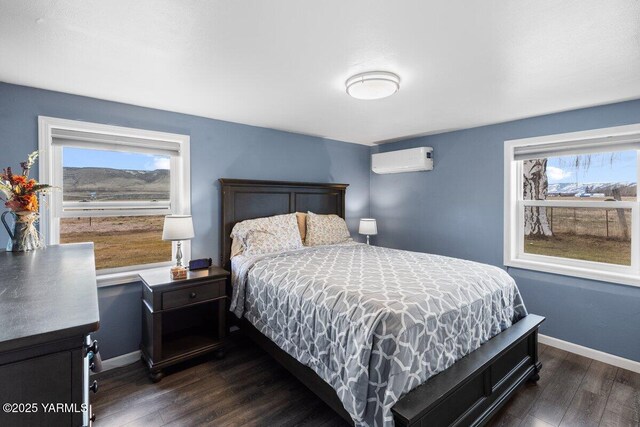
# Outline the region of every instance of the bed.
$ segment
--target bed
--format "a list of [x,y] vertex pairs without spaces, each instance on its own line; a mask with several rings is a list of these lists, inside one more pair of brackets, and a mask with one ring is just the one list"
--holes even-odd
[[[350,243],[326,247],[317,247],[258,257],[234,257],[235,286],[231,306],[232,310],[242,317],[240,328],[352,425],[482,425],[497,411],[519,386],[528,380],[537,381],[541,367],[537,357],[537,330],[544,318],[526,313],[513,282],[501,269],[468,261]],[[222,211],[221,252],[223,266],[230,267],[231,229],[239,221],[301,211],[345,216],[346,185],[221,179]]]

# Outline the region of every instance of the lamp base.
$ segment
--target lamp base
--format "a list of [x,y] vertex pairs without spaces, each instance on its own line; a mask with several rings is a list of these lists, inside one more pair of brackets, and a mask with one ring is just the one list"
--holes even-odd
[[187,270],[185,267],[181,266],[175,266],[171,268],[170,273],[170,278],[173,280],[179,280],[186,279],[187,275]]
[[181,241],[177,241],[176,260],[176,266],[178,267],[182,267],[182,258],[183,256],[181,248]]

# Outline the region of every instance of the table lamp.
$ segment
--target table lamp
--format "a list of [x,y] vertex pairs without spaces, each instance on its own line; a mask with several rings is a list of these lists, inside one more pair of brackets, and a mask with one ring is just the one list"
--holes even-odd
[[179,279],[186,278],[186,269],[182,264],[182,253],[181,246],[182,240],[187,240],[195,237],[192,219],[191,215],[167,215],[165,217],[162,238],[164,240],[173,241],[177,241],[176,262],[176,266],[171,268],[171,279]]
[[367,239],[367,245],[369,245],[369,239],[370,235],[377,235],[377,227],[376,220],[372,218],[361,218],[359,226],[359,234],[366,235]]

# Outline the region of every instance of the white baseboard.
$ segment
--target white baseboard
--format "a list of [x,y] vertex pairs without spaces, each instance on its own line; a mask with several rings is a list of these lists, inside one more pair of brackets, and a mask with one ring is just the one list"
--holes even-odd
[[621,368],[634,372],[640,373],[640,362],[635,361],[586,347],[545,335],[539,334],[538,337],[538,341],[543,344],[596,360]]
[[[599,361],[621,368],[626,369],[633,372],[640,373],[640,362],[635,361],[586,347],[545,335],[539,333],[538,338],[540,343]],[[107,359],[102,362],[103,372],[108,370],[117,368],[137,362],[140,358],[140,351],[135,351],[130,353]]]
[[141,355],[140,350],[107,359],[102,361],[102,372],[113,369],[128,365],[136,362],[140,360]]

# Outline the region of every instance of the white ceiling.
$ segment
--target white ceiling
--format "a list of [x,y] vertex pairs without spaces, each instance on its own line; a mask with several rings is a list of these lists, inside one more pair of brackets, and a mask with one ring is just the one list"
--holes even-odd
[[[484,1],[276,0],[106,0],[0,0],[0,81],[15,83],[150,107],[365,144],[370,144],[430,133],[475,126],[640,97],[640,0],[488,0]],[[363,102],[347,96],[343,84],[350,75],[368,70],[386,70],[401,75],[401,90],[390,98]]]

